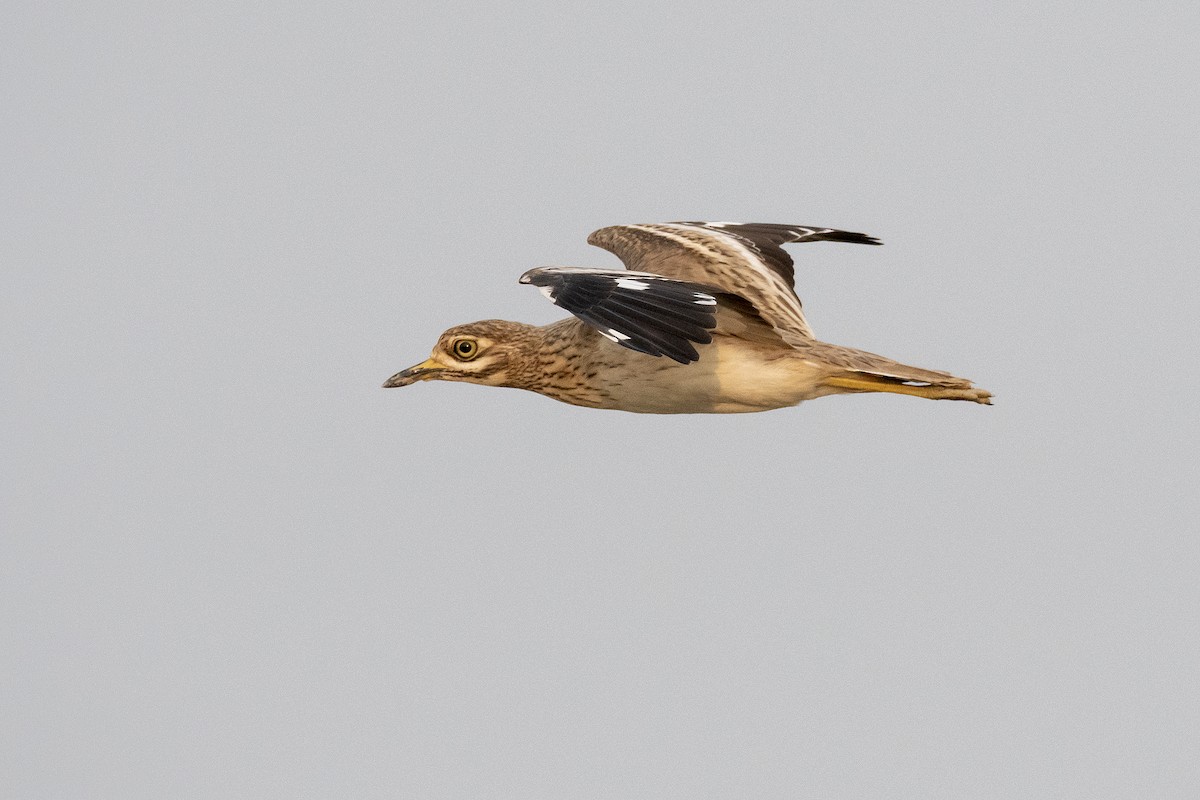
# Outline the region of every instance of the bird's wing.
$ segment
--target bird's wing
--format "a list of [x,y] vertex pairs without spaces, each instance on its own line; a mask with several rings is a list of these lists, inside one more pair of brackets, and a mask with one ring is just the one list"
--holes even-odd
[[719,290],[707,285],[640,272],[562,267],[543,267],[527,271],[520,279],[521,283],[535,285],[555,304],[571,313],[605,337],[625,347],[654,356],[664,355],[684,365],[699,359],[694,345],[711,343],[710,330],[715,329]]
[[616,254],[629,270],[657,273],[672,278],[704,284],[742,297],[751,303],[761,315],[789,343],[800,344],[813,338],[813,333],[804,316],[800,302],[794,291],[794,264],[782,244],[816,241],[833,241],[877,245],[881,242],[865,234],[811,226],[718,222],[675,222],[656,224],[617,225],[600,229],[589,235],[588,242]]

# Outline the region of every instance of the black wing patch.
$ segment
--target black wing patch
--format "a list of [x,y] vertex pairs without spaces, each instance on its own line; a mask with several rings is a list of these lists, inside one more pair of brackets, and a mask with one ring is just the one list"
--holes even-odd
[[651,274],[625,271],[555,267],[544,267],[527,271],[520,279],[520,283],[536,285],[554,303],[572,314],[610,340],[625,347],[653,356],[666,356],[682,364],[694,363],[699,357],[694,344],[708,344],[712,340],[709,331],[716,327],[717,297],[719,290],[700,284],[674,280]]
[[758,223],[708,222],[695,222],[671,223],[699,228],[731,236],[763,259],[764,263],[783,277],[790,284],[794,284],[794,263],[789,253],[782,248],[782,244],[824,241],[877,245],[883,244],[874,237],[862,233],[812,226]]

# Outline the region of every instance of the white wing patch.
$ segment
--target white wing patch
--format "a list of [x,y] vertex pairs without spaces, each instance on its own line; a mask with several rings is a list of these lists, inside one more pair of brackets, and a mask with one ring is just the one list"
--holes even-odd
[[616,281],[616,285],[621,288],[642,291],[648,289],[649,285],[647,282],[628,278],[621,278]]

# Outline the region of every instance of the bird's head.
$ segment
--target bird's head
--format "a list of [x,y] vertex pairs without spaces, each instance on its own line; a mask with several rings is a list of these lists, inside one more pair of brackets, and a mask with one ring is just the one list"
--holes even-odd
[[424,380],[460,381],[495,386],[509,386],[520,362],[519,355],[532,340],[534,328],[525,324],[500,320],[487,320],[453,327],[445,331],[440,337],[429,359],[394,375],[383,384],[384,388],[400,387]]

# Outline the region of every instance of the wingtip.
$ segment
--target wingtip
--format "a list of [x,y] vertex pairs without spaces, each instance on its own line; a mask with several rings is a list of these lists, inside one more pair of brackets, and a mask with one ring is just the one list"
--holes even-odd
[[876,246],[880,246],[884,243],[879,239],[871,235],[859,232],[841,231],[835,231],[831,234],[827,234],[825,238],[830,241],[837,241],[847,243],[863,244]]
[[521,275],[519,279],[519,284],[542,286],[552,279],[552,274],[557,268],[549,266],[540,266],[528,270]]

